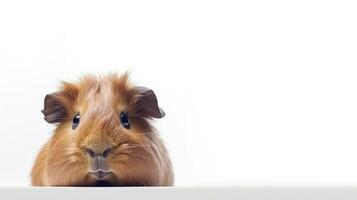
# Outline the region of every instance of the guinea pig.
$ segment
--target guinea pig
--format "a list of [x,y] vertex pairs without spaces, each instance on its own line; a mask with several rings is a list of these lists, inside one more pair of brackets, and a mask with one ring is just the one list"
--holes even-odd
[[162,118],[165,114],[159,106],[155,93],[146,87],[134,86],[128,81],[128,75],[109,74],[101,77],[88,75],[83,77],[77,82],[62,82],[60,89],[56,92],[46,95],[42,112],[46,122],[57,125],[53,135],[40,151],[34,163],[31,173],[31,181],[33,186],[169,186],[173,185],[174,179],[171,161],[162,140],[152,124],[154,118]]

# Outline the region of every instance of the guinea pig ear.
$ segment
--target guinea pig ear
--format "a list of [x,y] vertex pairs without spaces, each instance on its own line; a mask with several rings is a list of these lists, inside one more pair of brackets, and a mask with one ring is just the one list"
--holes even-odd
[[142,86],[138,86],[136,87],[135,88],[136,92],[135,99],[135,110],[136,114],[143,117],[162,118],[165,116],[165,112],[160,108],[159,108],[157,99],[155,94],[154,91],[148,88]]
[[60,97],[59,93],[54,93],[46,95],[44,102],[44,108],[42,111],[42,112],[44,115],[44,119],[49,123],[59,123],[63,121],[66,117],[67,116],[67,112],[64,105],[63,104],[60,100],[59,95]]
[[44,110],[43,108],[42,112],[44,115],[44,119],[49,123],[60,123],[65,121],[69,117],[68,113],[75,112],[71,109],[71,105],[73,105],[79,93],[79,86],[76,84],[64,81],[61,82],[60,90],[54,93],[53,93],[46,95],[44,102]]

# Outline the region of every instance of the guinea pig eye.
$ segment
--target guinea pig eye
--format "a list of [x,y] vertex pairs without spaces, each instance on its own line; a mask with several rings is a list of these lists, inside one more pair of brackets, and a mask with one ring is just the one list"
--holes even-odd
[[128,114],[124,112],[121,112],[120,115],[120,121],[123,126],[127,129],[131,128],[130,127],[130,124]]
[[72,129],[78,128],[76,127],[79,125],[80,121],[80,115],[78,112],[74,118],[73,117],[72,125]]

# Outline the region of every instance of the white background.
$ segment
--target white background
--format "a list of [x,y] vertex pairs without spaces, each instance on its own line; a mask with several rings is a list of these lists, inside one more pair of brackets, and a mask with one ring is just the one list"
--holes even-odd
[[96,1],[84,0],[38,1],[0,0],[0,154],[0,186],[29,186],[29,175],[32,163],[41,145],[49,138],[54,127],[43,120],[41,112],[44,96],[55,90],[59,80],[74,80],[82,74],[131,71],[132,82],[154,89],[168,116],[156,122],[171,154],[178,186],[231,185],[357,185],[357,11],[356,1],[318,1],[314,0],[284,1],[200,1],[196,0],[164,1]]

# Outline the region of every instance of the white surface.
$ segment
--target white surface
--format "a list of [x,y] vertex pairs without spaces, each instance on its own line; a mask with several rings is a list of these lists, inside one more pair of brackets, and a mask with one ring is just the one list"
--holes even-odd
[[29,184],[28,177],[34,157],[42,144],[49,138],[53,127],[45,123],[40,112],[45,94],[52,92],[60,79],[73,79],[84,73],[101,73],[130,70],[134,82],[155,89],[160,104],[165,110],[168,116],[157,123],[170,151],[174,165],[177,185],[184,186],[255,184],[276,185],[357,185],[357,125],[357,50],[356,1],[335,0],[331,1],[304,0],[300,1],[228,1],[224,0],[208,1],[189,0],[171,1],[94,1],[82,0],[40,1],[0,0],[0,123],[0,153],[0,186],[24,186]]
[[107,199],[117,199],[140,200],[144,199],[151,200],[176,200],[189,199],[220,200],[218,199],[233,200],[241,199],[248,200],[288,200],[315,200],[319,199],[326,200],[355,200],[357,197],[357,188],[326,188],[321,187],[309,188],[279,187],[202,187],[188,188],[190,187],[168,188],[85,188],[41,188],[0,188],[0,196],[9,200],[28,199],[45,200],[49,199],[53,200],[66,199],[84,199],[88,200]]

